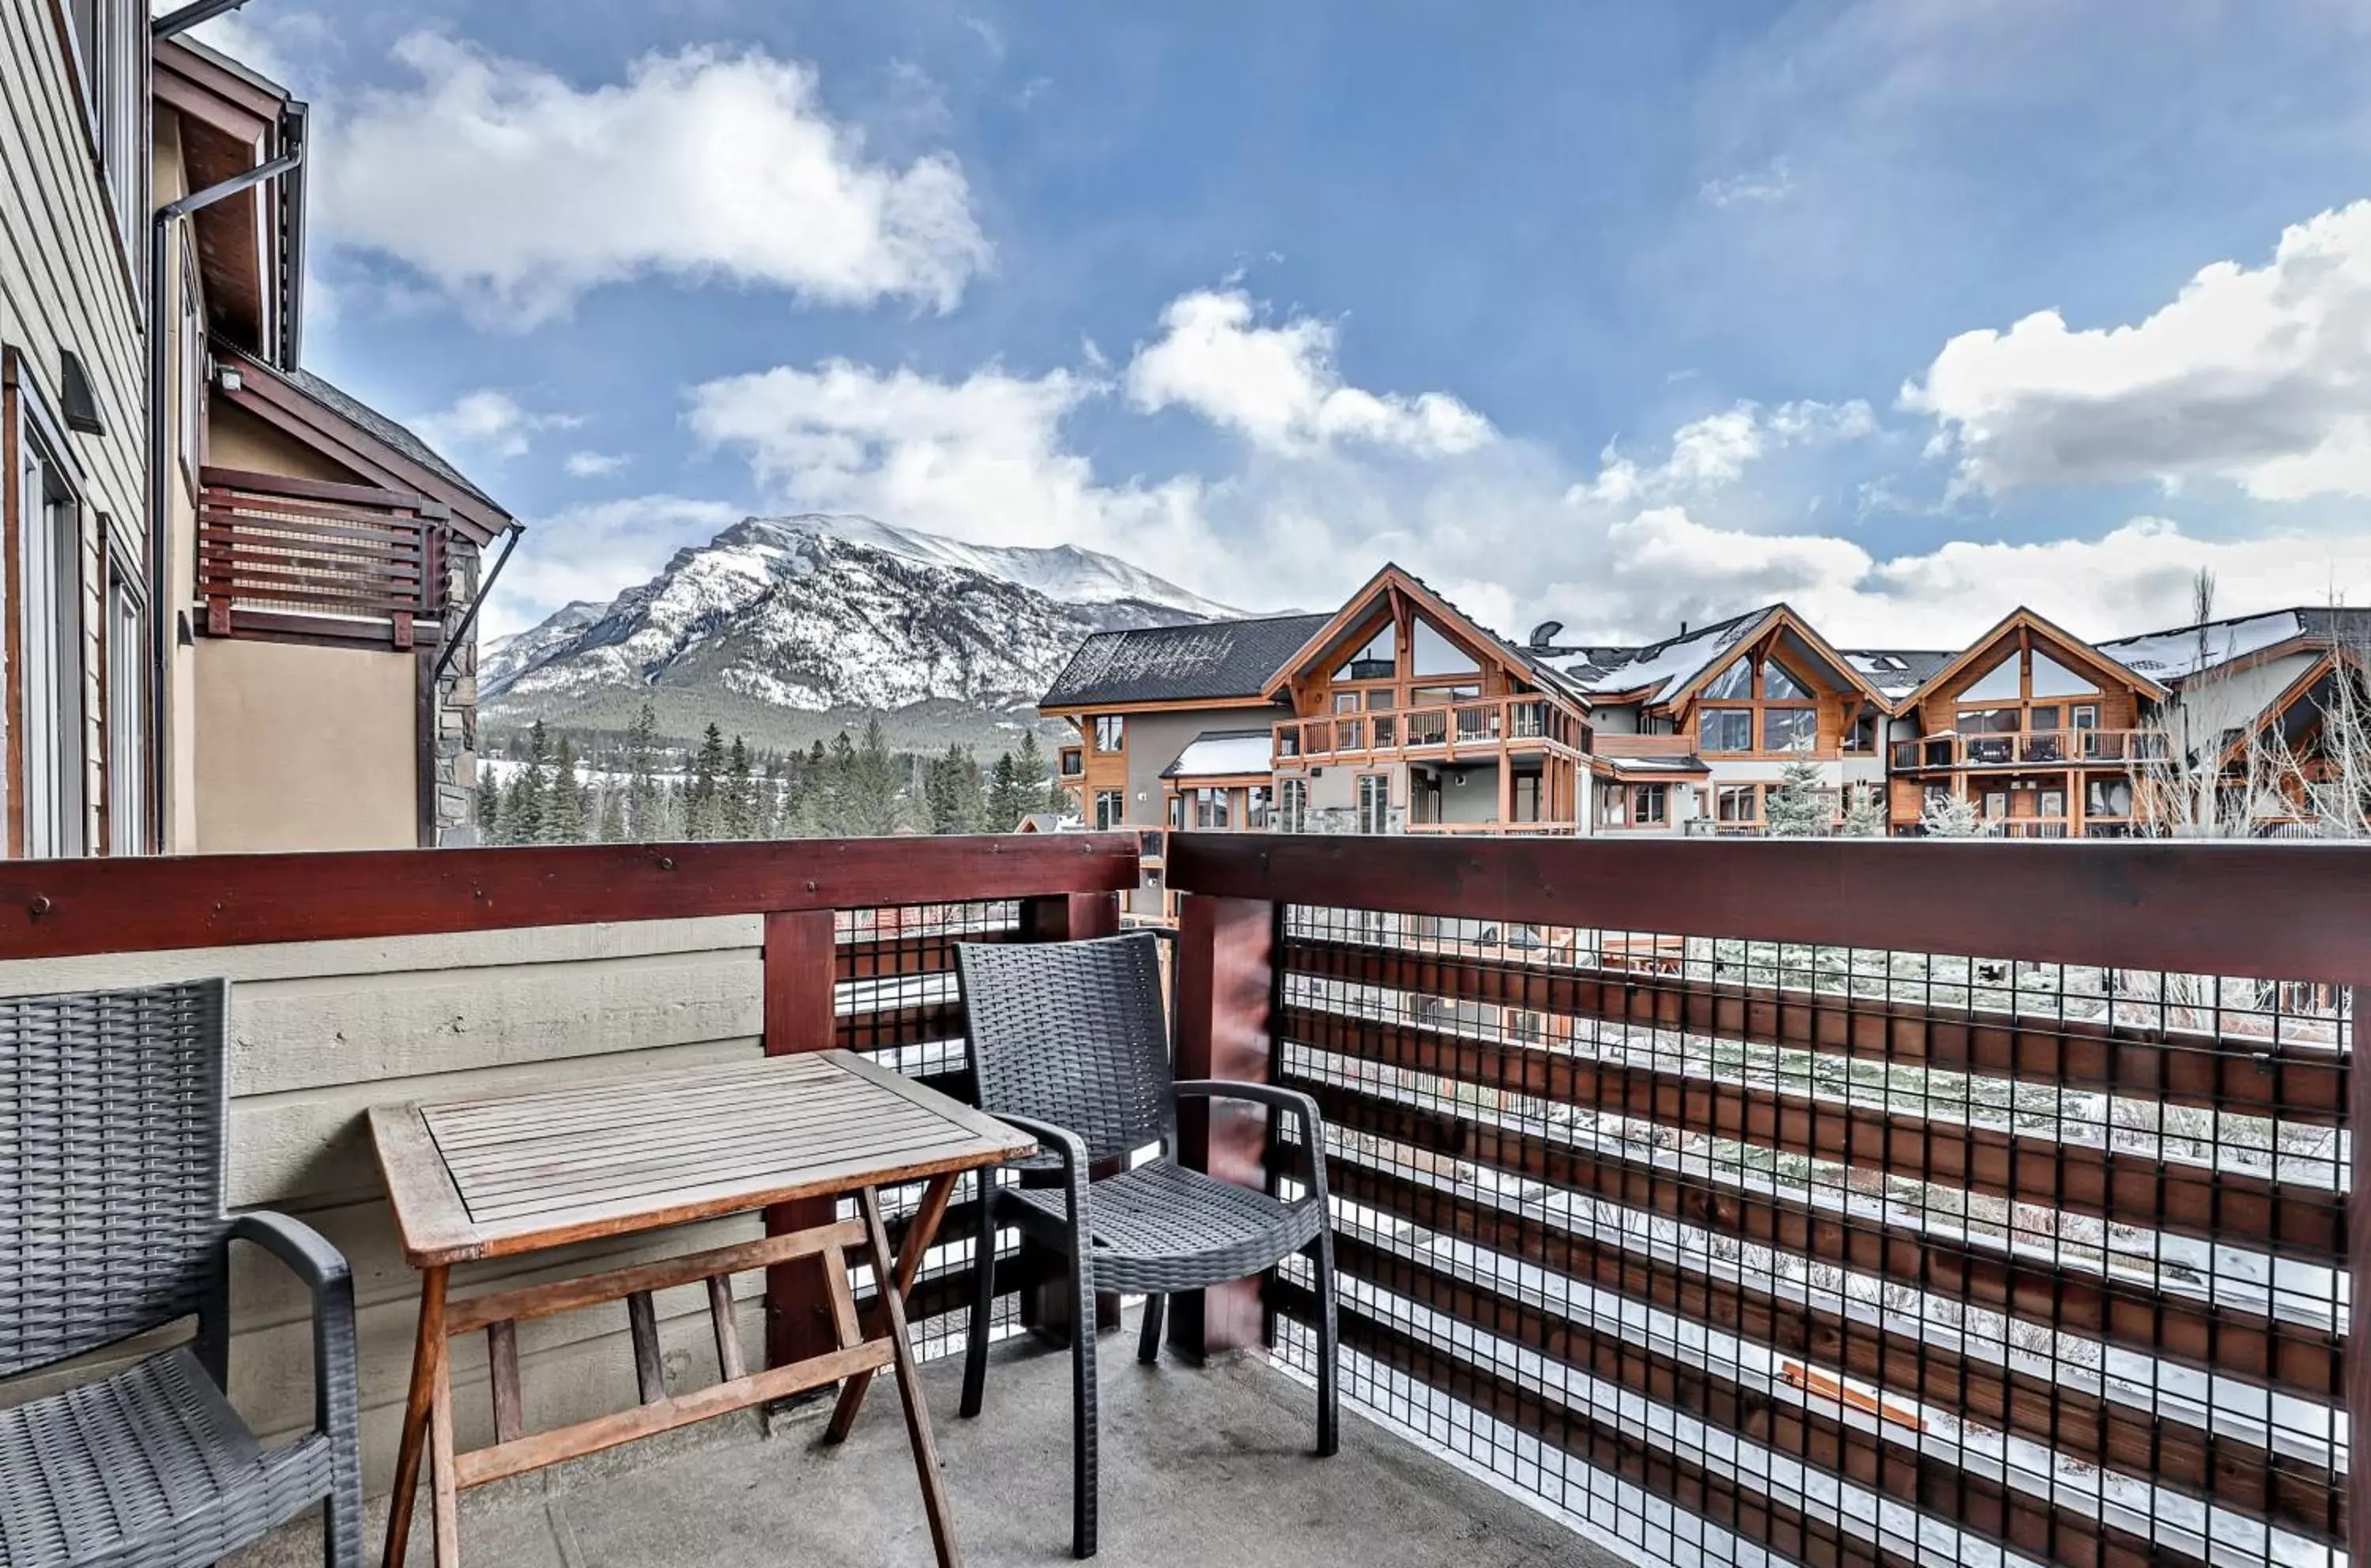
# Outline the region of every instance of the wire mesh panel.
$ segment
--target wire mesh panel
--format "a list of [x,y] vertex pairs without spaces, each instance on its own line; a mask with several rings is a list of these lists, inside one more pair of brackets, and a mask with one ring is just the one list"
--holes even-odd
[[[1274,1013],[1278,1078],[1317,1097],[1327,1119],[1348,1394],[1509,1482],[1670,1562],[2331,1565],[2344,1559],[2348,994],[2342,986],[2029,963],[1999,956],[1754,943],[1677,930],[1608,930],[1295,905],[1284,910]],[[1287,1270],[1276,1286],[1286,1355],[1306,1355],[1307,1276]]]
[[[835,1043],[961,1100],[971,1100],[962,1010],[955,976],[955,950],[958,943],[1012,941],[1024,937],[1021,903],[1006,900],[843,910],[835,914]],[[962,1176],[935,1242],[924,1260],[908,1311],[913,1341],[924,1358],[958,1354],[966,1347],[977,1178]],[[1017,1283],[998,1296],[991,1322],[997,1339],[1018,1332],[1017,1235],[1007,1232],[1000,1240],[1000,1274],[1012,1267]],[[897,1245],[924,1193],[923,1183],[884,1191],[884,1212]],[[869,1268],[857,1273],[860,1297],[873,1289]],[[841,1201],[839,1218],[854,1217],[854,1200]]]

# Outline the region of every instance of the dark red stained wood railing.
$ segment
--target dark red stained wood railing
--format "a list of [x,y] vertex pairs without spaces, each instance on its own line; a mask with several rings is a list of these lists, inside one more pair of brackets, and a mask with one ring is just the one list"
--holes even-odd
[[417,494],[209,467],[201,475],[196,594],[205,606],[204,629],[211,636],[292,634],[411,648],[420,625],[439,622],[446,605],[446,543],[450,514],[442,504]]
[[[2278,1561],[2289,1549],[2371,1551],[2365,1475],[2279,1424],[2253,1430],[2096,1381],[2077,1341],[2348,1414],[2357,1433],[2371,1417],[2371,1290],[2355,1289],[2344,1333],[2332,1330],[2337,1291],[2297,1275],[2269,1312],[2217,1274],[2177,1289],[2104,1266],[2078,1226],[2105,1218],[2128,1238],[2157,1236],[2340,1270],[2371,1257],[2360,1141],[2346,1166],[2334,1135],[2371,1115],[2371,1090],[2347,1046],[2371,984],[2371,845],[1460,840],[1177,834],[1167,841],[1165,884],[1183,896],[1185,1001],[1208,1012],[1180,1041],[1228,1039],[1232,1069],[1313,1092],[1337,1135],[1325,1160],[1336,1198],[1375,1218],[1336,1219],[1346,1343],[1374,1372],[1406,1378],[1452,1434],[1481,1421],[1525,1435],[1798,1563],[1912,1566],[1917,1554],[1823,1505],[1807,1505],[1517,1370],[1493,1343],[1730,1432],[1741,1442],[2033,1561],[2096,1568]],[[2037,1444],[2076,1476],[2088,1467],[2210,1506],[2225,1529],[2280,1531],[2282,1551],[2183,1538],[2179,1525],[2007,1482],[1949,1435]],[[1990,1313],[2029,1360],[1979,1354],[1804,1286],[1816,1274]],[[1810,949],[1912,960],[1910,983],[1810,969]],[[1287,1273],[1266,1289],[1271,1309],[1304,1322],[1313,1309],[1302,1274]],[[2249,980],[2180,1007],[2153,972]],[[1677,1326],[1633,1332],[1585,1305],[1610,1297]],[[2292,1128],[2274,1168],[2239,1122]],[[1648,1246],[1617,1211],[1700,1238]],[[1918,1410],[1949,1412],[1962,1425],[1910,1438]],[[1267,1167],[1289,1174],[1313,1152],[1275,1145]],[[1888,1196],[1882,1212],[1795,1186]],[[1998,1088],[1997,1110],[1976,1118],[1974,1082]],[[2040,966],[2043,994],[2019,994],[2021,965]]]

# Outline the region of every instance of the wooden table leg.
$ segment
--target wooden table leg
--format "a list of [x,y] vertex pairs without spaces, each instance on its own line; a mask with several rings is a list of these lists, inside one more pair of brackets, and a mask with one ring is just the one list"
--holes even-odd
[[427,1435],[436,1366],[445,1344],[445,1316],[447,1268],[436,1266],[423,1270],[413,1367],[400,1434],[399,1452],[390,1501],[383,1568],[401,1568],[407,1551],[423,1445]]
[[[949,1204],[958,1175],[947,1174],[932,1178],[909,1225],[894,1273],[895,1292],[900,1317],[922,1262],[933,1241]],[[867,1372],[851,1377],[843,1384],[838,1403],[826,1431],[826,1441],[837,1443],[846,1438],[867,1394],[873,1374]],[[886,1282],[892,1278],[891,1273],[875,1262],[875,1281]],[[881,1299],[887,1299],[886,1288],[876,1291]]]
[[[900,1286],[878,1291],[880,1314],[892,1343],[893,1365],[939,1568],[961,1568],[962,1557],[954,1534],[951,1507],[936,1450],[918,1362],[908,1337],[904,1298],[913,1270],[893,1262],[875,1189],[861,1189],[857,1201],[867,1229],[871,1260],[878,1281],[902,1280]],[[921,1221],[943,1212],[953,1177],[936,1178],[908,1236],[906,1259],[917,1261],[927,1247],[930,1235]]]
[[459,1568],[459,1550],[457,1510],[458,1485],[457,1480],[451,1380],[450,1339],[442,1331],[442,1309],[434,1361],[429,1415],[429,1453],[434,1532],[434,1562],[436,1568]]

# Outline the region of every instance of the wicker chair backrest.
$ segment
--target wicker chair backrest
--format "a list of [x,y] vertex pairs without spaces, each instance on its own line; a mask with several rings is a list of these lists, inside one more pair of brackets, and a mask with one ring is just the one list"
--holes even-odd
[[1093,1159],[1119,1155],[1157,1141],[1174,1145],[1174,1115],[1167,1023],[1156,937],[1150,932],[1066,942],[959,945],[957,956],[980,1106],[992,1114],[1001,1111],[1051,1122],[1078,1135]]
[[224,1256],[223,1148],[227,985],[219,979],[125,990],[0,998],[0,1377],[39,1367],[216,1306]]

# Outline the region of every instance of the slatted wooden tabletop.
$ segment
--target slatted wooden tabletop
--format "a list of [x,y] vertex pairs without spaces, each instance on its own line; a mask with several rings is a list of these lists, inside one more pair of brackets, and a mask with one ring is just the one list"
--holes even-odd
[[372,1129],[409,1261],[419,1268],[538,1250],[578,1239],[668,1226],[864,1186],[886,1185],[998,1163],[1032,1151],[1033,1141],[993,1119],[854,1055],[834,1051],[600,1080],[563,1088],[373,1110]]

